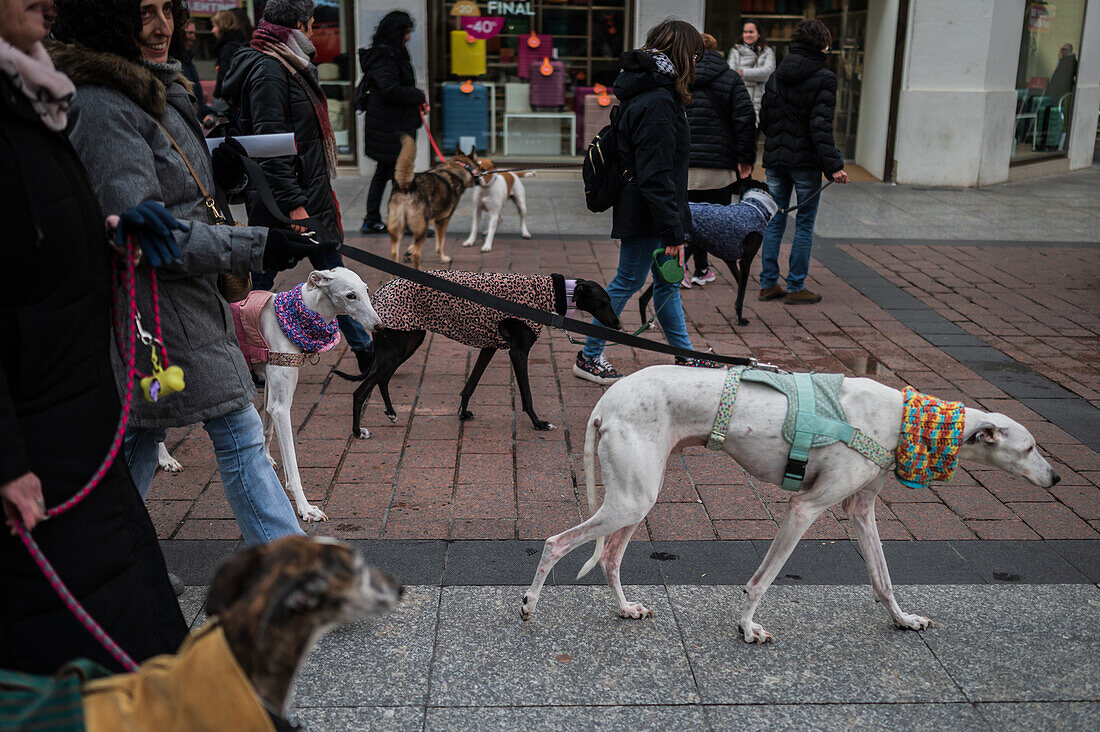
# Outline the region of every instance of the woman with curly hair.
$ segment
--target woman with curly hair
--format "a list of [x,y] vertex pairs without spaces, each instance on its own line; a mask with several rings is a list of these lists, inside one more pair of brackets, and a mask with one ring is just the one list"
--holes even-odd
[[232,57],[247,41],[245,29],[241,25],[238,14],[230,10],[221,10],[211,16],[211,30],[216,40],[213,49],[217,60],[216,65],[215,85],[213,93],[214,98],[219,99],[223,97],[222,87],[225,75],[231,64]]
[[[88,171],[103,210],[120,211],[143,201],[159,201],[188,229],[174,235],[182,257],[158,270],[158,289],[163,336],[171,360],[185,371],[186,389],[155,402],[134,400],[124,450],[135,483],[144,498],[157,466],[157,442],[163,440],[167,429],[201,422],[212,440],[227,498],[246,542],[251,545],[302,532],[287,496],[264,450],[264,439],[251,376],[237,343],[229,306],[217,289],[217,274],[225,271],[244,278],[252,270],[288,267],[323,248],[288,230],[221,226],[213,207],[216,168],[230,187],[241,186],[241,172],[213,165],[194,108],[194,98],[179,74],[186,6],[169,0],[60,0],[56,37],[63,43],[50,47],[55,63],[76,83],[75,122],[70,125],[69,137]],[[147,264],[139,264],[137,302],[142,313],[151,318],[153,311]],[[126,377],[117,353],[111,352],[117,381],[124,386]],[[139,348],[139,362],[149,363],[150,353]]]

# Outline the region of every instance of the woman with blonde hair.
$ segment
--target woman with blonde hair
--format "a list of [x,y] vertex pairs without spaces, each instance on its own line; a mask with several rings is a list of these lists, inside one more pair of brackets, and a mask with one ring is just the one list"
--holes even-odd
[[211,28],[215,37],[214,54],[217,58],[215,87],[213,93],[214,98],[221,99],[223,80],[231,62],[233,56],[247,41],[245,29],[241,25],[237,14],[230,10],[221,10],[211,16]]
[[[669,19],[651,29],[642,49],[628,51],[620,57],[621,71],[613,86],[621,105],[617,119],[619,170],[629,171],[618,201],[613,207],[613,226],[611,237],[621,240],[617,272],[606,288],[615,312],[620,313],[631,296],[643,287],[651,270],[654,276],[654,293],[660,324],[670,345],[691,349],[680,300],[679,287],[662,279],[651,255],[662,247],[666,256],[677,257],[682,265],[685,233],[690,227],[687,186],[690,157],[690,134],[684,106],[692,101],[690,90],[695,80],[695,63],[703,56],[704,46],[699,31],[684,21]],[[600,384],[611,384],[623,376],[602,356],[604,342],[590,337],[572,369],[577,377]],[[717,365],[706,361],[676,356],[677,364],[697,366]]]

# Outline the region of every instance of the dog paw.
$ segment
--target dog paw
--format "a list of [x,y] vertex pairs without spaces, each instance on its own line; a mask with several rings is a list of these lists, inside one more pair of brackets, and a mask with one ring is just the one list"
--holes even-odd
[[774,641],[774,637],[768,632],[764,630],[762,626],[754,622],[747,622],[742,621],[738,626],[738,632],[743,638],[746,643],[751,643],[762,644]]
[[540,431],[549,431],[554,429],[554,425],[548,421],[541,421],[534,422],[533,425],[534,429]]
[[445,255],[441,255],[440,257],[440,261],[445,264],[449,264],[452,260],[453,259],[449,256]]
[[749,324],[750,323],[749,319],[745,318],[739,318],[737,322],[739,326],[745,326]]
[[537,599],[526,593],[521,600],[520,618],[525,622],[529,621],[533,613]]
[[396,423],[397,419],[396,412],[384,412],[385,416],[392,422],[390,423]]
[[402,258],[403,262],[410,262],[412,258],[412,253],[411,248],[410,250],[406,250]]
[[316,522],[328,521],[328,517],[325,513],[315,506],[307,504],[305,510],[300,511],[300,517],[307,523],[311,521]]
[[360,428],[358,432],[355,436],[359,439],[369,439],[371,436],[369,429],[364,427],[365,428]]
[[480,251],[483,253],[488,253],[492,251],[492,246],[487,244],[482,246]]
[[476,240],[474,239],[469,239],[462,242],[461,246],[465,247],[469,247],[473,246],[476,242]]
[[647,608],[641,603],[628,602],[619,608],[618,612],[620,617],[626,619],[639,619],[647,617],[654,617],[655,613]]
[[272,456],[268,455],[267,457],[273,469],[274,470],[278,471],[278,463]]
[[532,234],[528,232],[522,234],[522,238],[526,240],[528,240],[532,238]]
[[159,462],[159,467],[166,472],[182,472],[184,469],[181,463],[173,457],[169,457]]
[[924,630],[933,627],[933,622],[929,618],[917,615],[902,613],[901,617],[896,619],[894,623],[897,628],[905,630]]
[[474,417],[474,413],[469,410],[461,410],[459,414],[459,419],[462,421],[468,421]]

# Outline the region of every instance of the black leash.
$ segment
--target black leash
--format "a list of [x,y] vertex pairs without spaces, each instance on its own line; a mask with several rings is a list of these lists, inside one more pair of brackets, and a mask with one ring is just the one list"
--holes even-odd
[[743,366],[756,366],[758,362],[753,358],[727,356],[711,353],[703,353],[641,338],[602,326],[578,320],[503,299],[489,293],[474,289],[412,268],[384,257],[344,244],[339,250],[342,255],[373,268],[387,273],[522,319],[534,321],[546,326],[646,350],[687,358],[703,359],[725,364]]
[[531,167],[511,168],[486,170],[474,174],[474,178],[490,175],[496,173],[509,173],[548,169],[556,169],[581,168],[583,164],[571,163],[547,163]]
[[777,214],[786,214],[796,210],[807,204],[817,196],[826,188],[834,182],[831,178],[813,194],[805,200],[800,202],[796,206],[784,208],[777,211]]
[[[730,365],[755,367],[758,363],[755,358],[737,357],[699,352],[645,339],[598,325],[565,317],[559,314],[530,307],[423,272],[372,253],[345,244],[338,249],[341,254],[375,269],[517,317],[539,323],[545,326],[646,350],[687,358],[701,359]],[[313,218],[291,220],[283,214],[275,201],[262,169],[256,162],[246,156],[240,156],[251,184],[269,216],[286,226],[310,226],[323,231],[323,226]]]

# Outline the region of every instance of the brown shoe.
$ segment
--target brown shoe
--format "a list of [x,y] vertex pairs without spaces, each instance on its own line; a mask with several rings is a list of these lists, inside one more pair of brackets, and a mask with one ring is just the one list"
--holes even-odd
[[776,284],[769,288],[761,290],[758,297],[759,301],[769,301],[778,299],[784,297],[787,293],[780,285]]
[[793,293],[787,293],[785,299],[785,303],[790,304],[812,304],[820,302],[823,299],[821,295],[808,290],[804,290]]

